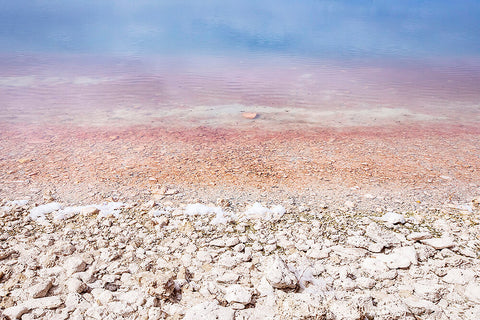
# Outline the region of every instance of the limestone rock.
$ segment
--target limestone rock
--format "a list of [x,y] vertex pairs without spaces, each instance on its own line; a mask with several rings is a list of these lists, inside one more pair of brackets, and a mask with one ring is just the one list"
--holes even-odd
[[475,272],[472,270],[456,268],[452,269],[450,269],[447,273],[442,279],[444,282],[452,284],[457,284],[464,285],[474,280],[475,276]]
[[434,248],[438,250],[440,250],[446,248],[450,248],[455,246],[455,243],[452,238],[446,237],[442,238],[435,238],[425,239],[421,241],[421,242]]
[[466,286],[465,291],[464,293],[467,298],[468,299],[475,303],[480,304],[480,284],[478,283],[471,283]]
[[284,289],[289,288],[294,288],[298,285],[298,280],[293,272],[289,270],[284,261],[279,257],[275,256],[266,267],[265,273],[265,277],[274,288]]
[[73,273],[85,271],[86,267],[86,264],[84,260],[80,257],[70,257],[65,261],[64,266],[66,273],[69,275],[73,274]]
[[39,308],[44,309],[53,309],[57,308],[63,304],[62,299],[58,296],[50,296],[52,297],[48,297],[33,299],[28,300],[23,303],[23,305],[30,309],[35,309]]
[[29,310],[29,308],[28,308],[22,304],[16,306],[7,308],[3,311],[3,315],[4,315],[8,318],[13,320],[14,319],[19,319],[21,318],[23,314],[27,313]]
[[219,319],[232,320],[234,319],[234,315],[235,313],[233,309],[226,307],[219,306],[217,301],[212,302],[206,302],[198,304],[192,307],[185,312],[184,320],[197,320],[201,319],[210,320],[215,320]]
[[382,220],[388,223],[395,224],[404,224],[405,222],[405,218],[400,214],[399,214],[389,211],[381,217]]
[[232,303],[240,303],[245,305],[251,302],[252,296],[250,290],[240,285],[236,284],[235,284],[226,288],[224,297],[227,302]]
[[432,237],[431,233],[427,232],[413,232],[407,236],[407,240],[414,241],[418,241],[432,238]]
[[410,267],[411,264],[417,264],[417,254],[413,245],[408,247],[404,247],[396,248],[390,254],[386,255],[379,255],[378,258],[379,259],[386,263],[387,266],[391,269],[404,269]]
[[29,291],[29,296],[32,298],[40,298],[45,297],[52,286],[52,281],[51,279],[47,279],[42,281],[35,285],[29,288],[28,293]]

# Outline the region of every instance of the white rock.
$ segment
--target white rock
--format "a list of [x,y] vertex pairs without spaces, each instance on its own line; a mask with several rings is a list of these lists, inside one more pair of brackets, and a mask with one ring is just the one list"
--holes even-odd
[[141,292],[136,290],[132,290],[124,293],[122,293],[118,296],[118,300],[124,303],[132,305],[140,306],[144,304],[146,300],[144,294]]
[[3,315],[4,315],[8,318],[13,320],[14,319],[19,319],[21,318],[23,314],[27,313],[29,310],[29,308],[28,308],[22,304],[16,306],[7,308],[3,311]]
[[367,227],[365,233],[366,236],[371,239],[375,242],[387,247],[395,246],[400,245],[401,242],[397,234],[391,231],[385,230],[376,223],[370,223]]
[[361,315],[359,310],[357,307],[346,301],[336,300],[337,301],[332,301],[328,308],[330,313],[334,315],[334,319],[343,320],[354,320],[361,319]]
[[65,305],[66,307],[69,311],[77,309],[78,305],[79,305],[81,300],[82,300],[82,296],[80,294],[76,293],[68,293],[65,299]]
[[449,248],[455,246],[455,243],[452,238],[446,237],[442,238],[433,238],[421,240],[421,242],[434,248],[438,250],[444,249],[445,248]]
[[387,266],[391,269],[404,269],[410,267],[411,264],[417,264],[417,254],[415,249],[413,246],[396,248],[388,255],[383,254],[376,257],[384,262],[385,262]]
[[467,298],[475,303],[480,304],[480,284],[478,283],[471,283],[466,286],[465,291],[464,293]]
[[322,319],[325,315],[325,305],[321,294],[299,293],[293,293],[291,292],[286,294],[284,293],[279,296],[277,301],[278,314],[281,315],[278,319]]
[[442,297],[442,295],[445,291],[443,286],[441,286],[437,283],[435,281],[423,280],[424,281],[416,282],[414,285],[414,289],[415,295],[416,295],[423,299],[426,299],[433,302],[437,303]]
[[102,305],[106,305],[113,300],[113,295],[111,291],[101,288],[94,288],[91,292],[96,302],[97,302]]
[[65,286],[68,292],[73,293],[82,293],[87,287],[85,283],[84,283],[80,280],[76,278],[70,278],[65,282]]
[[130,306],[125,304],[125,303],[117,301],[112,302],[108,303],[107,307],[110,312],[117,314],[121,316],[126,317],[133,314],[136,311]]
[[226,288],[224,297],[227,302],[232,303],[240,303],[244,305],[250,303],[252,298],[252,295],[249,289],[237,284],[234,284]]
[[80,257],[69,257],[65,262],[63,266],[67,274],[70,275],[74,273],[79,272],[85,271],[86,267],[86,264],[84,260]]
[[367,250],[359,248],[349,248],[339,245],[331,247],[332,253],[331,251],[330,255],[335,254],[339,256],[344,259],[351,260],[356,260],[360,258],[365,256],[367,252]]
[[405,219],[403,216],[403,215],[395,213],[390,211],[391,212],[388,212],[381,217],[382,220],[388,223],[395,224],[403,224],[405,223]]
[[330,248],[322,249],[318,247],[313,247],[306,252],[306,256],[312,259],[323,259],[328,258],[331,251],[332,251]]
[[426,313],[429,314],[439,309],[433,302],[415,297],[411,296],[404,299],[403,301],[408,307],[411,312],[416,315],[421,315]]
[[373,278],[377,280],[394,279],[397,275],[396,269],[390,270],[384,262],[379,259],[375,258],[365,258],[361,265],[361,269],[368,275]]
[[368,249],[371,244],[372,244],[366,237],[360,236],[351,236],[347,238],[346,243],[354,247],[359,248]]
[[46,279],[48,280],[44,280],[37,284],[29,288],[28,292],[30,297],[33,298],[40,298],[45,297],[52,286],[52,280],[50,279]]
[[160,307],[150,307],[148,310],[148,320],[160,320],[165,318],[165,314]]
[[227,272],[217,278],[217,282],[222,283],[233,283],[237,282],[240,276],[237,273],[233,272]]
[[261,277],[260,281],[256,287],[256,289],[258,292],[260,296],[273,296],[274,292],[274,288],[272,286],[265,277]]
[[59,296],[50,296],[52,297],[48,297],[33,299],[28,300],[23,303],[23,305],[30,309],[35,309],[39,308],[44,309],[53,309],[57,308],[62,305],[63,302]]
[[427,232],[413,232],[407,236],[407,239],[411,241],[416,241],[428,239],[432,238],[432,237],[431,233]]
[[463,285],[469,283],[473,281],[475,277],[475,272],[472,270],[455,268],[454,269],[450,269],[447,273],[442,279],[444,282],[452,284],[459,284]]
[[208,263],[212,262],[212,254],[209,252],[202,250],[201,250],[197,252],[196,255],[197,260],[201,262]]
[[280,257],[277,256],[272,259],[270,259],[270,263],[266,265],[265,272],[265,277],[274,288],[281,288],[279,289],[288,288],[295,288],[298,282],[298,281],[294,273],[289,270],[285,263]]
[[222,319],[229,320],[233,320],[235,312],[233,309],[226,307],[219,306],[217,300],[212,302],[206,302],[198,304],[194,306],[187,310],[183,319],[186,320],[200,320],[198,319],[213,320]]
[[357,277],[355,281],[358,287],[362,288],[363,289],[371,289],[375,286],[376,282],[376,281],[370,278],[364,277]]

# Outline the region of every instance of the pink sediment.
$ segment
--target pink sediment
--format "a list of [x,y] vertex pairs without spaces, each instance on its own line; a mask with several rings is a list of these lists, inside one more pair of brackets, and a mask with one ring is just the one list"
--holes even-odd
[[465,126],[417,124],[414,126],[382,127],[365,127],[341,129],[311,129],[291,131],[240,130],[220,128],[173,128],[168,129],[144,127],[105,128],[22,126],[2,126],[0,146],[1,150],[0,166],[1,178],[4,182],[3,193],[9,191],[15,194],[27,193],[34,186],[51,186],[61,194],[72,185],[77,184],[85,186],[83,194],[69,195],[75,199],[86,198],[91,191],[114,190],[128,190],[133,194],[142,190],[149,190],[156,184],[173,186],[183,189],[217,186],[233,187],[239,189],[279,187],[292,191],[299,191],[308,187],[347,187],[359,186],[367,190],[373,186],[391,188],[430,188],[444,184],[445,179],[451,179],[460,185],[476,184],[480,183],[479,139],[480,129]]

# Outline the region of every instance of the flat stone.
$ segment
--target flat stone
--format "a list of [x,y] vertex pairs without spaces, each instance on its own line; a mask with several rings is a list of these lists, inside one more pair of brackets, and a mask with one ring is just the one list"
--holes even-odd
[[48,297],[33,299],[28,300],[23,303],[23,305],[30,309],[35,309],[39,308],[44,309],[53,309],[57,308],[61,306],[63,302],[59,296],[50,296],[52,297]]
[[452,238],[446,237],[444,238],[433,238],[421,240],[422,243],[430,246],[438,250],[454,247],[455,243]]
[[237,284],[234,284],[226,288],[224,297],[227,302],[232,303],[240,303],[245,305],[246,304],[250,303],[252,298],[252,294],[249,289]]
[[436,303],[441,299],[444,292],[444,287],[439,285],[439,284],[434,281],[433,281],[424,280],[420,282],[416,282],[414,285],[414,291],[415,295],[423,299],[425,299]]
[[417,264],[417,254],[415,249],[412,245],[408,247],[402,247],[393,249],[391,253],[387,255],[383,254],[376,257],[381,260],[391,269],[404,269],[408,268],[412,264]]
[[431,233],[427,232],[413,232],[407,236],[407,240],[414,241],[418,241],[432,238],[432,237]]
[[344,259],[353,260],[355,260],[365,256],[367,254],[367,250],[359,248],[350,248],[338,245],[331,247],[332,252],[331,253],[331,254],[335,254],[339,256]]
[[475,277],[475,272],[472,270],[456,268],[447,271],[447,273],[442,279],[444,282],[452,284],[459,284],[463,285],[469,283],[473,281]]
[[403,215],[395,213],[390,211],[391,212],[388,212],[381,217],[382,220],[388,223],[395,224],[403,224],[405,223],[405,219],[403,216]]
[[416,315],[429,314],[434,312],[434,311],[439,309],[433,302],[415,297],[411,296],[413,297],[408,297],[403,300],[403,301],[408,307],[411,312]]

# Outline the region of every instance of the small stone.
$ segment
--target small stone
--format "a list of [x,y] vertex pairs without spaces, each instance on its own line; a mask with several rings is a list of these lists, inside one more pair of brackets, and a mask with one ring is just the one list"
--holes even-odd
[[89,216],[94,215],[99,213],[99,209],[98,209],[94,207],[83,207],[80,212],[82,215]]
[[210,320],[222,319],[227,320],[233,320],[235,312],[233,309],[226,307],[219,306],[217,300],[212,302],[206,302],[198,304],[192,307],[185,312],[184,320],[197,320],[201,319]]
[[446,237],[444,238],[433,238],[429,239],[421,240],[422,243],[430,246],[438,250],[454,247],[456,245],[455,244],[452,238]]
[[402,301],[408,306],[408,307],[411,312],[416,315],[421,315],[426,313],[429,314],[433,312],[439,308],[433,303],[433,302],[415,297],[411,296],[413,297],[408,297]]
[[386,255],[378,255],[378,259],[382,260],[391,269],[404,269],[408,268],[412,264],[417,264],[417,254],[413,245],[408,247],[395,248],[390,254]]
[[279,257],[275,256],[271,262],[266,266],[265,275],[266,278],[273,287],[281,289],[288,288],[296,288],[298,281],[294,273],[290,271],[283,260]]
[[64,266],[65,269],[67,274],[70,275],[74,273],[79,272],[85,271],[86,267],[86,263],[85,262],[82,258],[78,257],[70,257],[65,261]]
[[41,282],[29,288],[28,293],[29,291],[29,296],[32,298],[40,298],[45,297],[52,286],[52,281],[53,280],[49,279]]
[[325,249],[317,248],[311,248],[306,252],[306,256],[313,259],[323,259],[328,258],[330,253],[332,250],[329,248]]
[[391,212],[388,212],[381,217],[382,220],[388,223],[395,224],[403,224],[405,223],[405,219],[403,216],[403,215],[395,213],[390,211]]
[[251,302],[252,296],[251,291],[246,288],[242,286],[237,284],[234,284],[226,288],[224,297],[227,302],[232,303],[240,303],[244,305],[245,305]]
[[253,112],[243,112],[242,115],[243,118],[248,119],[255,119],[257,117],[257,113]]
[[339,256],[344,259],[351,260],[356,260],[360,258],[365,256],[367,252],[367,250],[359,248],[349,248],[338,245],[336,246],[331,247],[332,251],[330,255],[335,254]]
[[22,304],[16,306],[7,308],[3,311],[3,315],[4,315],[8,318],[13,320],[14,319],[19,319],[21,318],[23,314],[27,313],[29,310],[29,308],[28,308]]
[[71,293],[82,293],[87,287],[85,283],[84,283],[80,280],[76,278],[70,278],[65,282],[65,286],[68,292]]
[[52,297],[48,297],[33,299],[28,300],[23,303],[27,308],[32,309],[38,309],[36,308],[45,309],[53,309],[57,308],[62,305],[62,301],[59,296],[50,296]]
[[428,239],[432,238],[432,235],[428,232],[413,232],[407,236],[407,240],[414,241],[416,241]]
[[457,284],[464,285],[473,281],[475,277],[475,272],[472,270],[455,268],[454,269],[450,269],[447,273],[442,279],[444,282],[452,284]]
[[358,287],[359,287],[363,289],[371,289],[375,286],[376,282],[376,281],[370,278],[364,277],[358,277],[355,281]]

